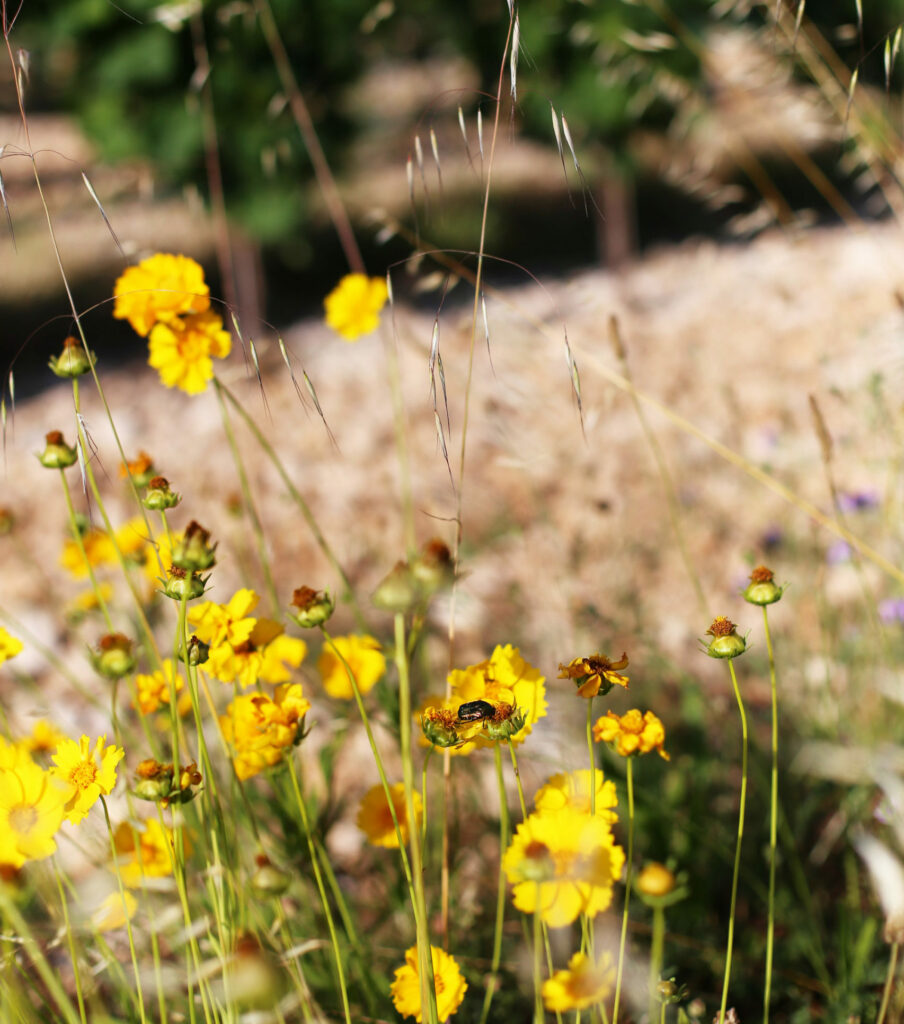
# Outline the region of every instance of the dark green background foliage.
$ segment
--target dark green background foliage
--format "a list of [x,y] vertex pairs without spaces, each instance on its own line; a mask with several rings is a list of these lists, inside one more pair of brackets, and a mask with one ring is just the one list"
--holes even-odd
[[[174,32],[158,21],[159,0],[25,0],[13,41],[33,53],[29,106],[74,110],[106,159],[151,158],[160,178],[171,187],[194,183],[208,194],[194,45],[201,27],[189,17]],[[552,142],[549,104],[566,113],[577,147],[624,164],[625,140],[635,127],[666,128],[684,89],[696,89],[702,74],[693,41],[718,21],[760,18],[743,3],[714,5],[710,0],[670,0],[669,4],[592,0],[522,0],[518,115],[529,132]],[[483,90],[494,93],[509,14],[504,0],[403,0],[381,9],[371,0],[272,0],[273,11],[332,167],[342,176],[351,143],[364,127],[340,100],[352,84],[375,63],[464,54],[479,70]],[[252,3],[241,0],[213,0],[202,5],[203,33],[210,53],[213,98],[228,205],[231,217],[263,242],[289,238],[305,222],[310,166],[288,109]],[[904,16],[904,0],[867,3],[865,69],[874,78],[882,76],[882,39]],[[811,5],[828,30],[856,19],[853,0]],[[665,32],[675,40],[672,47],[646,52],[631,40]],[[841,44],[850,64],[862,58],[857,40]]]

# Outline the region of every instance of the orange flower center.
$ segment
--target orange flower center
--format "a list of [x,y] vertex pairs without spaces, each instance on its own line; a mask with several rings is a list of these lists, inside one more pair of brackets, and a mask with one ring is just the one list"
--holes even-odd
[[97,765],[92,761],[82,761],[71,770],[68,777],[69,781],[81,790],[86,789],[95,782],[97,774]]

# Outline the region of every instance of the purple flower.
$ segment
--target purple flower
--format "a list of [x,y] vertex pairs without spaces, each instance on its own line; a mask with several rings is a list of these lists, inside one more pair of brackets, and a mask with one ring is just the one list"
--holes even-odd
[[849,561],[852,553],[849,545],[844,540],[838,540],[829,547],[826,553],[826,559],[829,565],[835,565],[842,564]]
[[878,608],[880,620],[885,624],[904,623],[904,597],[900,598],[891,598],[885,599],[879,602]]
[[856,512],[878,507],[879,503],[879,499],[878,494],[874,491],[856,491],[852,492],[841,492],[838,497],[838,502],[840,510],[845,513]]

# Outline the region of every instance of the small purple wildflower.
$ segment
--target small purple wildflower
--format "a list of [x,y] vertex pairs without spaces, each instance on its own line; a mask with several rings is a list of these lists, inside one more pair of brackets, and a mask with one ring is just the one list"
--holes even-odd
[[852,552],[850,546],[844,540],[838,540],[829,547],[826,553],[826,560],[829,565],[837,565],[845,563],[850,560]]
[[880,620],[885,624],[904,623],[904,597],[899,598],[891,598],[885,599],[879,602],[878,609]]

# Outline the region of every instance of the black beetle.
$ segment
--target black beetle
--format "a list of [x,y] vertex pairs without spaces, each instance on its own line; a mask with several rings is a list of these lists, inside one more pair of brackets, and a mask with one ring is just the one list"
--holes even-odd
[[458,708],[458,720],[461,722],[474,722],[481,721],[491,718],[495,715],[496,711],[495,707],[487,701],[481,700],[477,700],[464,703]]

